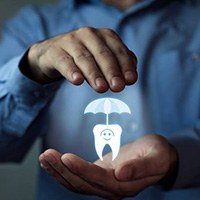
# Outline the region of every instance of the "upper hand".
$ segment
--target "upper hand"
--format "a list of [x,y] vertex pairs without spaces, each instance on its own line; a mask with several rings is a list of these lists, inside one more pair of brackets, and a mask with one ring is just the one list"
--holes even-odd
[[173,168],[177,160],[177,154],[175,149],[163,137],[156,135],[147,135],[134,142],[122,147],[118,156],[114,161],[110,160],[111,155],[110,153],[105,156],[103,162],[99,160],[94,163],[88,162],[72,154],[66,154],[62,155],[54,150],[48,150],[41,155],[40,158],[41,166],[58,181],[67,188],[75,192],[90,195],[96,195],[108,199],[121,199],[126,197],[135,196],[141,191],[147,187],[156,183],[165,177]]
[[109,29],[97,29],[89,27],[84,27],[74,31],[60,35],[36,44],[31,47],[28,53],[29,75],[34,80],[41,83],[51,82],[60,78],[63,77],[73,84],[77,85],[82,84],[85,79],[90,84],[92,88],[98,92],[104,92],[110,89],[115,92],[119,92],[123,90],[125,86],[135,83],[137,79],[136,64],[136,56],[127,47],[116,33]]

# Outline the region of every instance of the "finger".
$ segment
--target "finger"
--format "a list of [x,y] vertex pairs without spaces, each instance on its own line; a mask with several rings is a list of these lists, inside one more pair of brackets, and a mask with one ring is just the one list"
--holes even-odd
[[48,150],[44,152],[44,157],[50,165],[55,171],[62,176],[64,180],[65,180],[74,188],[76,192],[83,194],[92,195],[97,195],[104,198],[113,198],[114,195],[111,193],[96,188],[89,184],[78,176],[72,173],[61,161],[61,154],[54,150]]
[[87,162],[86,162],[80,158],[72,154],[64,154],[61,158],[62,161],[73,173],[78,175],[91,184],[101,188],[107,191],[110,191],[118,197],[118,198],[130,196],[134,196],[140,191],[146,187],[155,183],[159,180],[160,180],[160,176],[155,176],[128,182],[118,182],[115,178],[114,180],[113,172],[106,172],[106,170],[94,164]]
[[123,90],[125,86],[125,82],[118,63],[115,57],[112,52],[102,39],[99,37],[95,29],[89,28],[82,28],[84,29],[80,29],[80,35],[84,34],[85,35],[84,40],[80,38],[82,42],[91,53],[93,55],[98,66],[102,72],[110,87],[114,92],[119,92]]
[[108,89],[108,85],[101,72],[97,66],[95,60],[93,56],[83,45],[83,44],[76,42],[78,43],[73,43],[73,45],[68,45],[66,48],[68,53],[73,57],[76,64],[81,71],[84,76],[92,87],[98,92],[106,92]]
[[[59,48],[55,49],[55,47],[49,54],[52,56],[48,58],[45,57],[43,63],[45,63],[46,66],[47,64],[47,68],[54,68],[64,77],[73,84],[78,85],[82,84],[84,80],[84,78],[81,72],[78,68],[74,62],[73,58],[65,51],[63,49]],[[51,60],[51,64],[49,67],[49,60]]]
[[92,163],[88,162],[85,161],[75,155],[71,154],[64,154],[61,158],[61,159],[65,166],[66,166],[75,174],[79,176],[91,184],[96,186],[104,190],[113,192],[115,193],[116,192],[118,188],[118,184],[116,179],[114,179],[113,173],[113,169],[107,170],[96,165]]
[[74,192],[78,192],[74,189],[76,188],[73,188],[71,184],[66,181],[55,169],[51,167],[52,166],[48,163],[49,162],[45,160],[44,154],[41,154],[39,158],[40,164],[43,169],[54,178],[55,178],[55,180],[68,189]]
[[109,29],[102,29],[101,32],[102,32],[102,36],[108,46],[114,54],[117,59],[121,70],[123,74],[127,85],[130,85],[136,82],[137,80],[137,59],[134,53],[130,51],[122,41],[118,35],[113,31]]
[[135,159],[131,160],[116,167],[115,171],[115,175],[118,181],[129,181],[137,179],[158,175],[164,176],[167,170],[168,166],[165,165],[166,162],[162,162],[163,160],[162,158],[160,159],[159,160],[157,154],[151,153],[148,156],[142,157]]

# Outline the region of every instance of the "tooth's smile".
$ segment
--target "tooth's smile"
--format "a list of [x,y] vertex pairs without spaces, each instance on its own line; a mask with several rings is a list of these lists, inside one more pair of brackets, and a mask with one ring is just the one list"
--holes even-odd
[[112,125],[103,125],[99,124],[94,127],[93,131],[95,138],[95,145],[96,151],[100,159],[103,160],[103,155],[102,157],[103,150],[106,144],[108,144],[110,147],[112,151],[112,160],[114,160],[117,156],[119,152],[120,148],[120,143],[122,130],[120,126],[116,124]]
[[111,138],[108,139],[104,138],[103,137],[104,140],[109,141]]

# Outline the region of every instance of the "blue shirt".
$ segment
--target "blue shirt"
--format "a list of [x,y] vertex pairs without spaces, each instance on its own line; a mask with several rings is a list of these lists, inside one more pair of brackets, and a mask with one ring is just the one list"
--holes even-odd
[[[199,156],[200,148],[200,37],[200,4],[188,1],[168,0],[144,0],[123,12],[115,8],[96,1],[61,0],[57,5],[48,5],[41,8],[30,6],[25,8],[13,19],[4,24],[3,37],[0,44],[0,162],[14,161],[18,162],[22,160],[37,137],[43,137],[43,149],[53,148],[63,153],[70,152],[78,155],[87,160],[92,161],[96,160],[97,156],[94,149],[92,130],[95,124],[104,123],[105,116],[88,114],[84,116],[83,113],[86,105],[94,99],[107,96],[117,98],[127,103],[132,111],[132,115],[113,115],[111,119],[121,125],[123,129],[122,138],[122,145],[131,142],[145,134],[156,133],[163,135],[176,147],[179,153],[180,164],[176,181],[173,188],[169,191],[165,191],[161,188],[152,186],[144,190],[135,199],[164,200],[196,200],[200,198],[200,160]],[[116,31],[128,47],[137,55],[139,62],[138,67],[139,79],[136,85],[128,87],[121,93],[113,93],[109,91],[105,94],[96,94],[87,83],[78,87],[71,85],[66,80],[43,86],[30,80],[21,73],[19,69],[20,60],[28,48],[34,43],[61,33],[72,31],[83,26],[89,26],[99,28],[110,28]],[[38,185],[38,200],[99,199],[96,197],[81,196],[66,190],[41,170]]]

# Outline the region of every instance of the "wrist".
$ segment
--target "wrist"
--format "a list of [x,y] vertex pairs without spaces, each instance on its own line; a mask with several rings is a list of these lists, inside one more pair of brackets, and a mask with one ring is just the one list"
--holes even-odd
[[56,81],[50,78],[42,72],[42,71],[39,67],[36,62],[37,59],[36,54],[36,45],[34,45],[28,49],[22,58],[19,64],[19,68],[23,75],[24,75],[30,79],[38,83],[43,84],[48,84],[53,82]]

